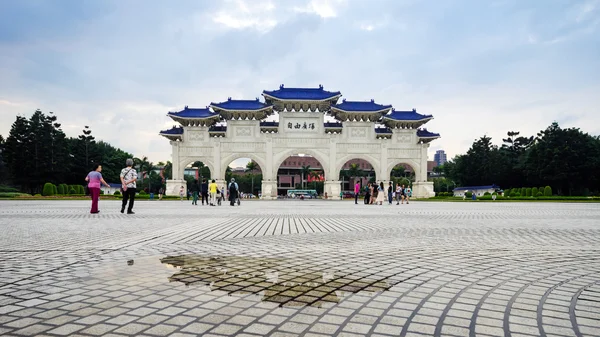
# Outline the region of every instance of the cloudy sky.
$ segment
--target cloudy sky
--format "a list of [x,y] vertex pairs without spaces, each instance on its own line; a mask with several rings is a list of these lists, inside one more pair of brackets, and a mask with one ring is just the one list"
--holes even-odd
[[251,99],[259,96],[263,89],[276,89],[282,83],[289,87],[315,87],[322,83],[327,90],[339,90],[349,100],[374,100],[400,110],[416,108],[421,113],[434,115],[435,119],[427,124],[428,129],[443,134],[430,148],[430,157],[438,149],[445,149],[450,157],[467,150],[474,139],[487,134],[498,143],[509,129],[532,135],[555,120],[565,127],[575,126],[595,135],[600,133],[600,0],[436,0],[424,1],[410,0],[186,1],[164,1],[0,0],[0,134],[6,136],[17,113],[28,116],[36,109],[56,112],[68,136],[77,136],[84,125],[89,125],[96,137],[140,156],[147,155],[153,162],[170,160],[170,145],[156,133],[174,124],[165,114],[188,105],[202,107],[228,98]]

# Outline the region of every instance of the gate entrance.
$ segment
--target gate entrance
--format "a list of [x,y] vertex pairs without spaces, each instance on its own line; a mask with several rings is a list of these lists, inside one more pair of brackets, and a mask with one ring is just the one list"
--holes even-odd
[[[361,159],[369,162],[377,179],[387,184],[392,170],[398,163],[406,163],[414,169],[413,195],[420,198],[434,196],[433,183],[427,181],[427,150],[431,141],[441,136],[420,128],[434,116],[420,114],[416,110],[402,111],[395,110],[391,105],[383,105],[370,101],[339,101],[342,93],[324,90],[322,86],[315,88],[285,88],[282,84],[278,90],[263,91],[264,102],[259,100],[235,100],[230,98],[224,102],[212,103],[207,108],[185,108],[178,112],[170,112],[166,114],[180,125],[159,133],[171,141],[172,148],[173,178],[167,181],[167,193],[177,194],[182,183],[184,167],[191,162],[200,161],[209,168],[214,180],[224,183],[227,165],[238,158],[249,158],[260,167],[262,174],[260,193],[262,199],[276,199],[278,192],[278,171],[288,157],[303,154],[314,158],[321,166],[323,190],[330,198],[339,199],[343,188],[339,172],[348,170],[345,166],[350,160]],[[279,121],[265,121],[268,117],[277,114]],[[334,118],[336,122],[325,122],[325,115]]]

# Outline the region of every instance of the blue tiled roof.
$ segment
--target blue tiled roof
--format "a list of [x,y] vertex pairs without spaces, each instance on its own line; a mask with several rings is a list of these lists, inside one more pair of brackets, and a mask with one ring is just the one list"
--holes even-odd
[[159,132],[162,134],[176,135],[180,135],[183,134],[183,130],[185,130],[181,127],[174,127],[172,128],[167,130],[163,130]]
[[340,128],[344,125],[340,122],[325,122],[324,125],[325,128]]
[[215,113],[214,113],[207,108],[188,108],[188,106],[185,106],[184,110],[182,110],[178,112],[169,112],[168,115],[170,116],[184,118],[197,118],[201,119],[205,118],[209,118],[214,117],[219,115]]
[[391,112],[382,117],[401,121],[416,121],[425,119],[432,118],[432,115],[424,115],[417,113],[415,109],[411,111],[397,111],[393,109]]
[[436,137],[440,137],[440,134],[438,133],[429,132],[427,129],[418,129],[417,132],[417,136],[420,137],[425,138]]
[[227,110],[259,110],[271,106],[271,104],[267,104],[260,102],[258,98],[254,100],[232,100],[230,96],[227,101],[219,103],[211,103],[211,106]]
[[457,187],[452,190],[454,191],[469,190],[473,190],[492,189],[496,189],[500,187],[498,186],[494,184],[495,185],[479,186],[475,186],[461,187]]
[[260,126],[263,127],[277,127],[279,126],[279,122],[269,121],[262,121],[264,122],[260,122]]
[[120,183],[109,183],[109,186],[112,188],[118,188],[122,187],[122,184]]
[[375,112],[392,108],[392,105],[383,105],[375,103],[374,100],[368,101],[347,101],[345,98],[342,102],[331,107],[345,111],[359,111],[363,112],[367,111],[371,111]]
[[387,134],[392,133],[391,129],[386,127],[376,127],[375,130],[376,134],[377,133]]
[[263,95],[267,95],[278,99],[287,100],[324,100],[333,98],[342,94],[338,91],[332,92],[324,90],[322,84],[317,88],[285,88],[282,84],[278,90],[269,91],[265,90],[263,91]]

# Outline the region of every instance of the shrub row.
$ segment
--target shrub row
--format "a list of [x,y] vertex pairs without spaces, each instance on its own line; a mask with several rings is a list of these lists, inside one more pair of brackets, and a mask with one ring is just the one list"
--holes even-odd
[[42,190],[42,196],[65,195],[74,195],[78,194],[85,195],[85,191],[84,186],[80,185],[75,185],[59,184],[58,186],[51,183],[45,183]]
[[537,188],[538,187],[528,188],[523,187],[521,188],[506,189],[504,192],[504,196],[515,197],[538,197],[543,196],[552,197],[552,190],[550,186],[545,186],[547,187],[543,187]]

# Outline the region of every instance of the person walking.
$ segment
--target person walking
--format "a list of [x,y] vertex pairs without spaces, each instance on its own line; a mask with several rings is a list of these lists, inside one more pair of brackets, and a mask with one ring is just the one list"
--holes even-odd
[[183,200],[185,193],[183,185],[182,187],[181,185],[179,193],[180,197],[180,201],[184,201]]
[[209,185],[208,188],[209,188],[210,198],[210,205],[212,206],[216,206],[216,194],[218,187],[214,179],[213,179]]
[[375,183],[372,183],[370,187],[370,204],[374,204],[377,196],[377,188]]
[[355,204],[358,204],[358,198],[360,190],[360,186],[359,182],[356,182],[354,188],[355,200]]
[[395,195],[397,203],[396,205],[399,205],[400,203],[402,191],[401,185],[397,183]]
[[393,193],[393,184],[390,180],[387,193],[388,199],[389,206],[390,205],[392,205],[393,199],[392,197]]
[[206,179],[203,179],[202,186],[201,184],[201,189],[202,204],[203,206],[206,201],[206,205],[209,205],[208,190],[208,184]]
[[371,185],[369,182],[368,184],[365,188],[365,193],[364,204],[368,204],[370,203],[371,191],[370,193]]
[[377,194],[376,203],[379,203],[381,206],[384,200],[384,196],[385,190],[383,182],[380,182],[379,186],[377,188]]
[[135,214],[133,211],[134,202],[136,191],[137,171],[133,168],[134,160],[130,158],[126,160],[126,167],[122,169],[120,174],[120,178],[122,185],[123,200],[122,201],[121,213],[124,213],[128,200],[129,202],[127,210],[127,214]]
[[193,196],[192,203],[192,205],[197,205],[198,197],[198,196],[200,192],[200,187],[197,179],[196,178],[192,184],[191,185],[191,189],[190,187]]
[[100,212],[98,208],[98,203],[100,192],[101,183],[107,187],[111,186],[105,182],[101,174],[102,166],[98,164],[95,164],[92,171],[88,173],[85,179],[88,183],[88,189],[92,200],[92,204],[90,213],[95,214]]
[[234,178],[231,178],[231,180],[228,187],[230,206],[235,206],[235,200],[239,198],[238,193],[239,195],[239,187]]
[[412,191],[410,187],[411,186],[407,186],[405,190],[405,194],[406,204],[409,204],[409,200],[412,195]]
[[162,197],[164,193],[164,188],[161,186],[159,189],[158,193],[159,195],[159,200],[162,200]]

